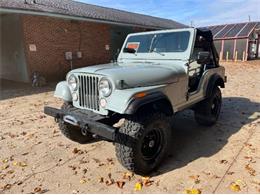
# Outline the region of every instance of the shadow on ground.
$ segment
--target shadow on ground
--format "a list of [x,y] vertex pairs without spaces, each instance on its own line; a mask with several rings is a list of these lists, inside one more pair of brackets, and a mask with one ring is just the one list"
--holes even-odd
[[52,91],[56,88],[55,87],[56,83],[50,83],[43,87],[32,87],[31,84],[6,80],[1,79],[0,82],[0,101],[3,100],[19,97],[36,94]]
[[159,175],[163,173],[168,172],[180,168],[197,159],[203,157],[210,157],[218,152],[228,143],[229,137],[238,132],[241,128],[241,127],[254,121],[258,119],[259,117],[256,112],[260,110],[260,103],[252,102],[248,98],[231,97],[223,98],[222,112],[220,117],[218,123],[212,127],[204,127],[200,126],[195,122],[192,111],[186,111],[178,113],[173,119],[173,123],[174,135],[172,140],[173,144],[172,148],[174,148],[166,159],[158,169],[151,175]]

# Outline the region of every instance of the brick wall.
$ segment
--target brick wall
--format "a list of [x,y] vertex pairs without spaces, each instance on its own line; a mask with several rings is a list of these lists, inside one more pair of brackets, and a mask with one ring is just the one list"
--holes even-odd
[[[65,20],[61,19],[42,16],[36,16],[24,15],[22,18],[26,59],[30,76],[33,71],[38,71],[49,81],[63,80],[66,74],[70,69],[70,65],[68,61],[65,60],[64,53],[67,51],[71,51],[75,53],[80,50],[83,54],[82,59],[77,59],[73,61],[74,68],[82,67],[90,65],[105,63],[109,62],[111,59],[111,52],[105,49],[105,45],[111,45],[110,25],[89,22]],[[36,45],[36,51],[30,51],[29,47],[30,43]]]

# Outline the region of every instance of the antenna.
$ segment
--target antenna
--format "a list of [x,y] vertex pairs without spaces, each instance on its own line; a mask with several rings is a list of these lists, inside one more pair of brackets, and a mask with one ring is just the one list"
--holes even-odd
[[193,21],[192,22],[191,20],[190,25],[192,28],[194,24],[193,25]]

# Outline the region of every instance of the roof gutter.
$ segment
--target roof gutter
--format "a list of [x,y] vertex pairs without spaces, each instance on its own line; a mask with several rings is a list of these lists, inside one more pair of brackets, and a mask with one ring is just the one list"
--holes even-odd
[[111,21],[94,19],[90,18],[75,16],[66,15],[47,12],[42,12],[32,11],[20,9],[1,8],[0,8],[0,13],[6,13],[21,14],[25,14],[43,16],[54,17],[64,19],[75,20],[92,22],[99,23],[115,25],[133,27],[148,28],[156,30],[164,29],[168,29],[166,28],[151,26],[145,26],[133,24],[127,23],[115,22]]

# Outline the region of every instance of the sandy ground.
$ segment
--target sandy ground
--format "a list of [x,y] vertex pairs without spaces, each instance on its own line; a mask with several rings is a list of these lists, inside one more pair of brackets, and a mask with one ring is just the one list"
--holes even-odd
[[[59,131],[57,125],[51,117],[47,117],[42,113],[44,105],[60,106],[61,102],[53,97],[53,86],[40,89],[32,89],[28,87],[18,87],[2,88],[0,102],[0,193],[135,193],[135,185],[142,177],[136,174],[129,180],[122,178],[126,171],[116,160],[113,144],[103,141],[82,145],[67,140]],[[189,189],[198,189],[203,193],[260,193],[260,60],[253,63],[241,64],[225,64],[228,78],[227,86],[223,91],[223,108],[219,121],[214,127],[208,128],[198,126],[193,119],[193,113],[187,111],[177,114],[173,120],[174,135],[172,139],[173,146],[170,155],[166,158],[161,167],[150,176],[150,186],[145,186],[137,193],[182,193]],[[105,185],[110,175],[113,181],[126,182],[121,190],[116,183],[111,185]]]

